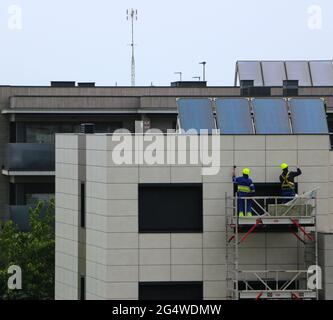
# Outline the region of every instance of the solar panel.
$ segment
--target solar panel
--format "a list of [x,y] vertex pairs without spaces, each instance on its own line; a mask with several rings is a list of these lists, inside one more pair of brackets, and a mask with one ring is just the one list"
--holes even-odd
[[239,80],[254,80],[254,85],[257,86],[263,86],[263,82],[261,69],[260,62],[258,61],[238,61],[237,64],[238,68]]
[[284,62],[280,61],[262,61],[263,78],[265,86],[282,86],[284,80],[286,80],[286,74],[285,69]]
[[310,73],[309,66],[307,61],[286,61],[285,64],[286,64],[287,76],[288,80],[299,80],[299,86],[312,86],[311,78]]
[[333,66],[332,61],[312,61],[310,62],[311,74],[314,87],[315,86],[333,86]]
[[290,106],[292,121],[293,133],[298,134],[328,134],[328,127],[326,114],[325,110],[324,103],[321,99],[290,99]]
[[216,99],[216,106],[217,124],[218,128],[222,134],[253,134],[253,128],[250,111],[249,101],[247,99],[228,98],[224,99]]
[[257,134],[291,134],[288,112],[286,102],[284,99],[254,99],[253,104],[255,124]]
[[182,98],[177,100],[178,109],[179,115],[180,126],[182,130],[188,131],[194,129],[199,133],[200,130],[207,129],[209,133],[212,133],[215,128],[214,115],[213,117],[212,103],[210,99],[190,98]]

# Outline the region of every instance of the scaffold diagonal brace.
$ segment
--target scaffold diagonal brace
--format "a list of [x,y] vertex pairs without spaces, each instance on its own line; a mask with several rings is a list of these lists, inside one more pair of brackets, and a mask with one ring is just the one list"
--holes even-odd
[[294,236],[300,241],[304,244],[306,244],[306,243],[296,232],[292,231],[291,231]]
[[235,235],[231,236],[228,240],[228,243],[232,243],[230,242],[232,241],[235,239]]
[[256,228],[259,224],[262,224],[262,220],[261,219],[257,219],[256,222],[244,236],[240,241],[239,244],[245,241],[249,236]]
[[300,225],[296,219],[292,219],[292,218],[290,219],[295,226],[300,230],[301,230],[301,231],[309,240],[314,241],[314,238]]

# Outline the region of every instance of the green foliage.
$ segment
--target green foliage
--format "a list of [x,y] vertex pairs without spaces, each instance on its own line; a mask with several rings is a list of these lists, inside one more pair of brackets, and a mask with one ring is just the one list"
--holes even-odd
[[[55,259],[54,205],[54,199],[47,203],[39,202],[35,208],[29,210],[29,220],[30,230],[26,232],[19,231],[18,227],[11,221],[4,224],[0,225],[0,299],[26,299],[37,300],[54,299],[54,281]],[[13,265],[21,266],[22,272],[22,290],[10,290],[6,287],[9,275],[7,272],[8,268]]]

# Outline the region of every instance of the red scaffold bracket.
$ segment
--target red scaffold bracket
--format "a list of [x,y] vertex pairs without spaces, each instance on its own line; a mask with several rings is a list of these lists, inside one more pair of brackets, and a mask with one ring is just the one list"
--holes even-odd
[[256,300],[260,300],[261,296],[262,298],[263,292],[260,292],[256,297]]
[[233,235],[233,237],[232,235],[228,241],[228,243],[232,243],[230,242],[235,239],[235,235]]
[[296,300],[300,300],[300,296],[299,298],[298,294],[294,293],[292,293],[292,298]]
[[314,238],[300,225],[296,219],[292,219],[292,218],[290,219],[295,226],[301,230],[301,231],[304,235],[305,236],[311,241],[314,241]]
[[244,236],[240,241],[239,244],[245,241],[249,236],[256,228],[259,224],[262,224],[262,220],[261,219],[257,219],[256,222]]
[[291,231],[294,236],[300,241],[304,244],[306,244],[306,243],[296,232],[292,231]]

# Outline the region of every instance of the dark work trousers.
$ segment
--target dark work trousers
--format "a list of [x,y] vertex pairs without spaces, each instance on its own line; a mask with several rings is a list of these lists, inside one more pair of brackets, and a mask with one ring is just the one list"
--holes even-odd
[[282,202],[285,203],[286,203],[292,200],[292,198],[294,198],[296,194],[294,189],[282,189],[282,196],[285,197],[290,197],[290,199],[283,199]]

